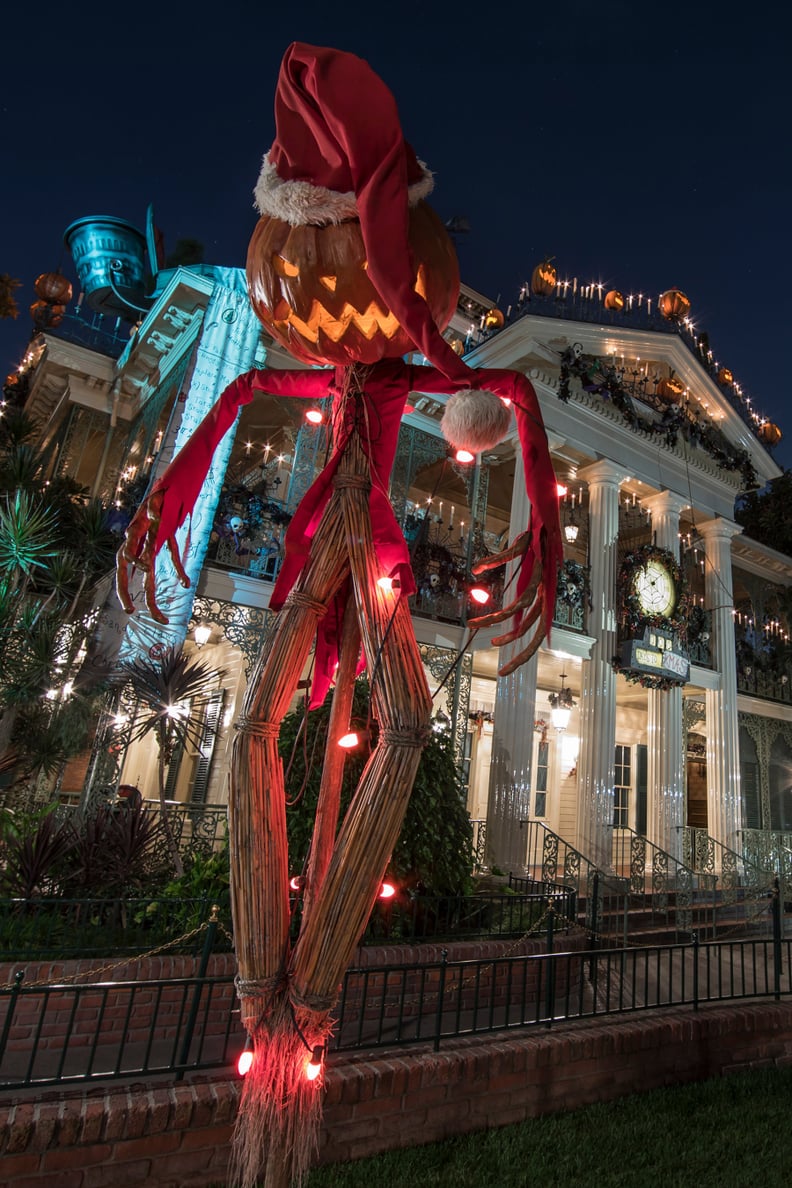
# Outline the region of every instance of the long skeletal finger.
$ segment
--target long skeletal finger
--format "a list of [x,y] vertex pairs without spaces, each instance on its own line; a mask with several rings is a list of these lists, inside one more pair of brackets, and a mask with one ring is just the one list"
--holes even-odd
[[468,626],[477,630],[502,622],[527,609],[533,604],[537,596],[538,591],[541,586],[541,568],[537,566],[537,571],[533,576],[529,584],[519,597],[507,606],[485,615],[468,620]]
[[[169,537],[166,542],[171,560],[177,575],[178,580],[184,588],[189,588],[191,584],[190,580],[185,571],[182,560],[180,556],[177,543],[174,537]],[[187,547],[185,545],[185,554]]]
[[145,600],[145,604],[152,617],[158,622],[162,624],[166,624],[170,621],[160,609],[156,600],[156,571],[153,564],[146,572],[144,586]]
[[491,642],[493,646],[503,646],[523,637],[542,614],[542,602],[539,600],[533,604],[528,613],[523,616],[517,626],[511,631],[502,635],[492,638]]
[[534,635],[527,647],[498,670],[498,675],[504,677],[509,675],[529,660],[535,653],[541,644],[547,633],[547,625],[544,619]]
[[498,568],[517,557],[525,554],[532,543],[532,532],[528,530],[520,534],[508,548],[496,554],[479,561],[472,568],[472,573],[476,575],[494,568]]
[[116,588],[119,601],[125,612],[129,614],[133,614],[134,608],[129,589],[130,566],[134,566],[135,560],[129,555],[125,541],[118,550],[116,556]]

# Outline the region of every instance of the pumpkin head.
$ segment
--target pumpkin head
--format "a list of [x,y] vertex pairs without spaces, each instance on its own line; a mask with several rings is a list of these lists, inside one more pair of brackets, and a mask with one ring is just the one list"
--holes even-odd
[[603,304],[605,309],[618,312],[623,312],[626,304],[625,299],[622,293],[616,290],[611,290],[605,296]]
[[531,280],[531,291],[537,295],[550,295],[554,293],[557,279],[557,271],[548,257],[533,269]]
[[662,294],[659,299],[659,309],[662,316],[670,320],[680,321],[687,317],[690,311],[690,302],[686,295],[677,289],[670,289]]
[[[415,345],[385,304],[367,275],[367,258],[359,222],[353,218],[337,224],[292,226],[276,218],[263,215],[255,228],[249,245],[246,268],[249,297],[255,313],[277,341],[304,363],[345,366],[353,362],[372,364],[383,358],[397,357],[415,350]],[[424,298],[439,330],[444,330],[455,310],[459,291],[459,270],[454,248],[441,220],[423,200],[409,209],[409,241],[415,267],[414,289]]]
[[730,386],[733,382],[733,374],[730,369],[723,367],[719,369],[717,376],[717,382],[722,386]]

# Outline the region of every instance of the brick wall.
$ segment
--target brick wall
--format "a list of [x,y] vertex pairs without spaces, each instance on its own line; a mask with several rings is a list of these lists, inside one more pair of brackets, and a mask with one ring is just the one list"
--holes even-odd
[[[328,1163],[357,1158],[410,1144],[418,1133],[425,1143],[667,1085],[688,1082],[751,1067],[792,1063],[792,1003],[763,1002],[736,1006],[652,1012],[599,1023],[569,1023],[553,1031],[533,1031],[465,1041],[439,1051],[406,1049],[351,1057],[334,1054],[327,1072],[319,1160]],[[196,1188],[223,1181],[240,1083],[220,1080],[178,1085],[144,1084],[64,1097],[60,1091],[40,1101],[24,1095],[0,1103],[0,1171],[4,1188],[71,1188]]]

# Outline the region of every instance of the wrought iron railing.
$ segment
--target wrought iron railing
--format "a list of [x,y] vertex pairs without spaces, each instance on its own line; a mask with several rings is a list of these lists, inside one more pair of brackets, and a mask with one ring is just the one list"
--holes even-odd
[[766,876],[768,885],[773,886],[777,878],[782,902],[792,902],[792,832],[751,829],[744,829],[737,834],[745,858]]
[[737,686],[739,692],[767,700],[771,700],[785,704],[792,704],[792,685],[787,674],[775,668],[763,668],[755,664],[738,665],[737,674]]
[[[225,805],[172,802],[167,802],[167,817],[175,840],[183,857],[198,854],[207,855],[222,847],[227,837],[228,809]],[[56,811],[60,820],[73,819],[76,823],[83,814],[83,809],[77,804],[58,804]],[[150,812],[158,814],[160,810],[159,800],[147,799],[142,802]]]
[[705,829],[688,826],[682,826],[677,828],[681,838],[681,851],[683,863],[696,873],[716,876],[718,880],[718,899],[724,905],[734,904],[749,895],[754,896],[765,892],[770,888],[771,880],[766,870],[750,856],[739,853],[710,836]]
[[681,931],[716,925],[717,891],[717,875],[706,871],[696,872],[672,855],[630,828],[626,827],[612,830],[612,868],[625,882],[632,911],[643,909],[655,920],[659,919]]
[[624,889],[619,880],[614,878],[539,820],[528,820],[520,824],[526,831],[526,853],[524,874],[537,883],[562,884],[573,890],[578,907],[588,927],[592,930],[598,921],[600,930],[607,929],[609,921],[621,920],[624,901]]
[[[459,1038],[662,1009],[697,1008],[704,1003],[783,998],[791,995],[792,940],[785,938],[778,896],[771,900],[772,934],[764,938],[699,943],[695,933],[683,943],[625,948],[566,948],[559,952],[555,918],[550,912],[544,937],[545,952],[449,962],[445,951],[438,960],[354,968],[344,978],[330,1051],[373,1050],[383,1046],[452,1042]],[[24,971],[19,971],[10,985],[0,987],[0,1091],[93,1083],[119,1078],[165,1076],[179,1080],[188,1072],[230,1067],[244,1043],[232,975],[206,976],[209,946],[205,945],[199,975],[190,978],[75,984],[67,982],[25,985]]]

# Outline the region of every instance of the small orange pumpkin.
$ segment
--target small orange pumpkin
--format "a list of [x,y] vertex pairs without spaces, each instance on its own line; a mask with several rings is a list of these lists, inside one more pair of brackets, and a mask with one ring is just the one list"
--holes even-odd
[[57,271],[39,275],[34,282],[34,289],[38,297],[44,301],[54,305],[64,305],[71,301],[73,292],[71,284],[63,274]]
[[769,421],[765,421],[760,427],[758,431],[758,436],[763,443],[768,446],[775,446],[780,442],[782,435],[780,428],[775,424]]
[[664,398],[680,403],[685,391],[685,386],[678,377],[671,375],[660,380],[657,387],[657,394]]
[[[249,244],[246,267],[249,298],[259,320],[293,356],[305,362],[345,366],[353,362],[369,364],[415,351],[415,346],[368,279],[366,252],[358,220],[323,226],[292,225],[267,215],[258,220]],[[459,269],[453,245],[439,216],[423,201],[410,208],[409,241],[416,267],[415,290],[424,298],[441,333],[446,328],[456,308],[459,290]]]
[[682,321],[690,313],[690,302],[686,295],[677,289],[669,289],[660,296],[659,307],[661,315],[670,320]]
[[717,376],[717,382],[722,386],[730,386],[733,382],[733,375],[729,368],[723,367],[719,369]]
[[618,312],[623,312],[626,304],[625,299],[622,293],[616,290],[611,290],[605,296],[603,304],[605,309]]
[[553,265],[550,258],[546,258],[543,262],[534,268],[531,277],[531,291],[536,295],[552,295],[555,291],[557,280],[557,270]]
[[484,322],[484,330],[494,330],[502,328],[505,323],[504,313],[496,308],[492,308],[485,313]]
[[37,329],[44,329],[58,326],[62,321],[65,310],[65,306],[58,304],[52,304],[46,301],[40,300],[33,303],[30,307],[30,315]]

